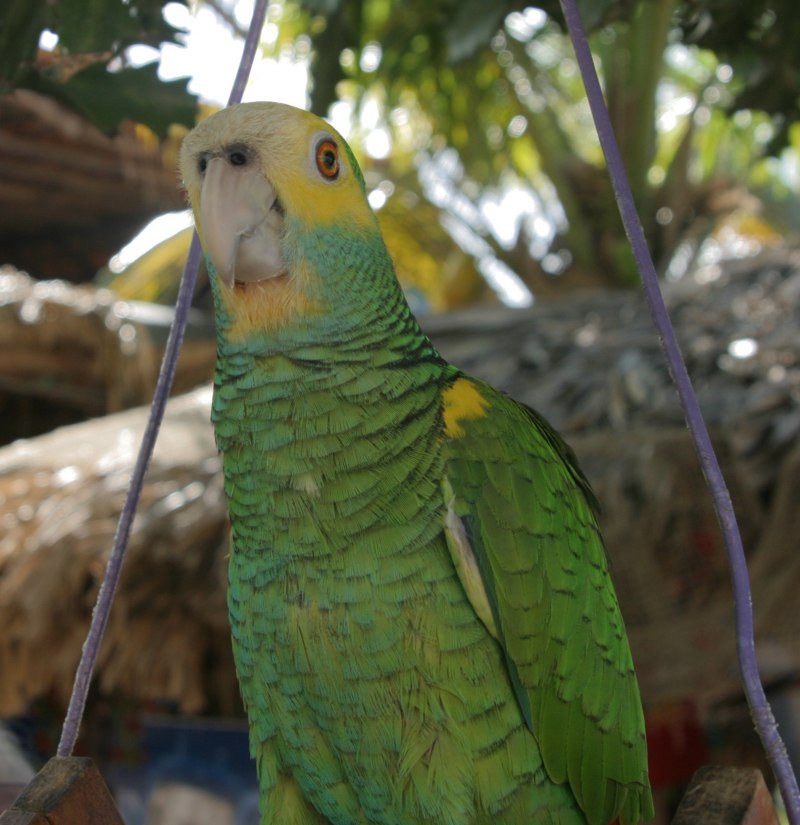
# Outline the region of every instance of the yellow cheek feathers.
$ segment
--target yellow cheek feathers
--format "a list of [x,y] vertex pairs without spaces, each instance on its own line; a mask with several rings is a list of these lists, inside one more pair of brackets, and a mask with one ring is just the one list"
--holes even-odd
[[465,430],[461,425],[461,421],[475,420],[486,416],[490,404],[481,394],[475,385],[467,379],[461,378],[442,393],[444,408],[443,412],[446,436],[453,438],[465,436]]
[[281,196],[288,213],[301,222],[306,229],[312,230],[338,223],[347,223],[355,229],[365,229],[374,227],[377,223],[374,214],[365,202],[364,196],[355,180],[351,179],[335,182],[309,179],[303,175],[297,175]]

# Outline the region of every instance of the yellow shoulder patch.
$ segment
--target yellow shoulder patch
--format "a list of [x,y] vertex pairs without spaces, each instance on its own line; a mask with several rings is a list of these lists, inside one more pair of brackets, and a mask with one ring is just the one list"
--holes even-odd
[[462,421],[475,420],[486,416],[490,403],[471,380],[464,378],[459,378],[454,384],[442,393],[444,408],[444,419],[446,435],[450,437],[462,437],[466,434],[461,424]]

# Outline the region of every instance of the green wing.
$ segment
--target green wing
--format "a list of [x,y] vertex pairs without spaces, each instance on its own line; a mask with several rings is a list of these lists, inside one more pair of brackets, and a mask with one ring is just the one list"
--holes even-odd
[[591,825],[604,825],[619,817],[623,824],[653,818],[653,804],[648,782],[643,712],[624,626],[607,568],[605,549],[595,520],[595,500],[570,448],[537,413],[509,399],[484,383],[460,376],[444,393],[446,480],[444,492],[448,506],[448,541],[459,575],[473,606],[503,647],[510,677],[524,718],[538,741],[548,773],[555,782],[568,782]]

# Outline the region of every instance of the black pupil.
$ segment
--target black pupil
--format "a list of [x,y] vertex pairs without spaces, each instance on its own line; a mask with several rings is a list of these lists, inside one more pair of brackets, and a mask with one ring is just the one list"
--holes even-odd
[[231,165],[236,166],[242,166],[246,164],[247,160],[246,155],[242,152],[238,151],[230,152],[229,159]]
[[201,174],[205,172],[207,167],[207,158],[203,157],[201,157],[198,164],[199,168],[199,170]]
[[326,149],[323,154],[323,161],[326,168],[331,169],[335,167],[336,161],[336,156],[335,152],[331,149]]

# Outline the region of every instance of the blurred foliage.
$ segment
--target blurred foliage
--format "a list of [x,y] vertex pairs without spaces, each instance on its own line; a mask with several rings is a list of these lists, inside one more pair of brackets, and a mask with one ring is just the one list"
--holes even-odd
[[[271,19],[280,32],[272,41],[273,55],[299,48],[312,54],[311,108],[324,115],[341,100],[349,104],[350,136],[368,156],[384,157],[369,147],[375,132],[386,131],[391,149],[389,179],[398,184],[395,198],[406,192],[437,206],[457,235],[471,235],[484,255],[516,272],[538,297],[577,285],[630,285],[638,280],[618,215],[569,39],[565,34],[558,2],[542,2],[536,10],[521,2],[486,3],[476,0],[281,0],[271,7]],[[698,240],[726,215],[754,206],[744,189],[756,187],[776,207],[781,197],[768,156],[786,148],[797,113],[799,72],[793,55],[800,18],[787,0],[746,4],[726,0],[582,0],[581,8],[642,221],[659,269],[665,270],[678,244],[688,238]],[[511,193],[525,193],[525,209],[505,209],[505,229],[488,217],[487,207]],[[426,185],[421,169],[433,167]]]
[[[184,229],[156,244],[123,269],[116,271],[106,267],[99,272],[95,280],[98,285],[111,289],[119,298],[171,305],[176,302],[180,281],[188,253],[193,229]],[[196,300],[192,303],[211,309],[210,300],[207,293],[207,273],[203,264],[199,273]]]
[[800,40],[800,15],[794,0],[753,0],[743,3],[733,0],[684,0],[678,20],[685,42],[713,51],[719,60],[731,66],[740,81],[738,90],[727,106],[727,110],[756,109],[776,117],[776,129],[768,147],[770,152],[777,152],[788,144],[790,124],[800,119],[800,67],[797,60],[797,44]]
[[[618,214],[558,0],[545,0],[532,7],[519,0],[272,0],[263,42],[267,56],[311,63],[310,106],[342,127],[364,161],[367,181],[400,276],[420,308],[435,310],[494,297],[518,276],[538,298],[575,287],[632,285],[638,280]],[[665,272],[678,246],[697,245],[724,220],[789,232],[797,225],[800,77],[794,54],[800,18],[788,0],[578,0],[642,221],[659,269]],[[47,85],[108,130],[126,114],[163,134],[168,122],[192,123],[194,104],[175,84],[159,84],[153,67],[110,71],[130,44],[172,42],[178,33],[161,19],[161,0],[12,0],[0,12],[0,79],[7,84]],[[236,0],[206,0],[224,22],[237,31]],[[60,36],[57,52],[45,59],[34,45],[43,26]],[[162,285],[145,289],[166,297],[171,291]]]
[[[125,64],[125,50],[138,43],[156,48],[163,42],[175,42],[179,31],[166,22],[162,14],[163,0],[5,0],[0,6],[0,95],[14,88],[28,88],[56,98],[74,107],[105,132],[114,132],[122,120],[133,120],[149,127],[162,137],[172,123],[194,124],[197,100],[186,90],[187,79],[165,82],[158,79],[154,64],[134,68]],[[58,44],[52,52],[39,49],[40,36],[46,29],[58,36]]]
[[487,297],[487,285],[478,272],[471,257],[456,245],[438,220],[438,209],[428,201],[414,194],[411,187],[404,186],[401,180],[399,184],[404,191],[404,196],[388,198],[385,205],[378,211],[379,223],[388,249],[393,259],[398,277],[415,310],[421,312],[440,312],[474,303]]

